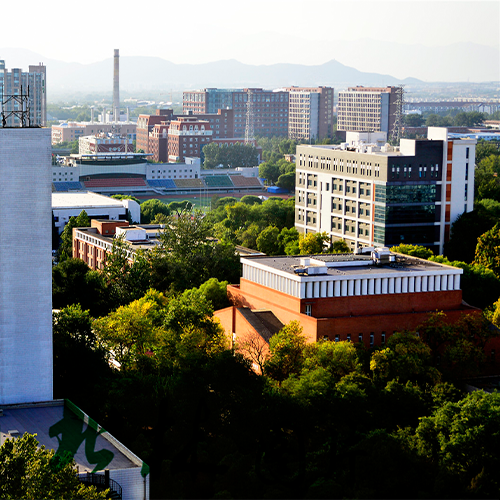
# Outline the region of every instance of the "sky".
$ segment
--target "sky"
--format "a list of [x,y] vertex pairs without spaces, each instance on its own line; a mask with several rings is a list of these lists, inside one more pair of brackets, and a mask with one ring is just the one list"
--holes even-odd
[[[2,6],[2,18],[11,22],[3,22],[0,32],[0,47],[23,48],[39,53],[48,59],[56,59],[68,62],[91,63],[112,57],[113,49],[120,48],[120,56],[147,56],[160,57],[176,63],[199,64],[225,59],[235,59],[248,64],[272,64],[277,63],[320,64],[335,59],[364,71],[368,69],[356,66],[357,53],[364,52],[364,58],[359,58],[360,64],[366,64],[368,54],[374,63],[392,58],[385,48],[383,55],[372,41],[435,47],[462,42],[468,42],[500,48],[500,1],[396,0],[392,1],[358,0],[187,0],[175,2],[171,0],[145,0],[142,12],[137,0],[102,0],[98,2],[69,2],[65,0],[27,1],[23,3],[24,18],[20,17],[18,4],[11,1]],[[354,53],[345,49],[346,43],[358,41]]]

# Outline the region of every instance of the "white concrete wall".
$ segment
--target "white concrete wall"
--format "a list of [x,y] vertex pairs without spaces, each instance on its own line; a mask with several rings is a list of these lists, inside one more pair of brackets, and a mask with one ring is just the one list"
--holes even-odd
[[52,400],[52,371],[51,264],[51,130],[46,128],[0,129],[0,174],[1,184],[0,207],[0,404]]

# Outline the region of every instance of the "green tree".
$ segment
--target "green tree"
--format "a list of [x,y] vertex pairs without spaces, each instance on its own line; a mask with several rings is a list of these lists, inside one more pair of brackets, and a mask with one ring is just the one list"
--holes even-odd
[[278,165],[274,163],[264,162],[259,165],[259,177],[265,179],[268,183],[272,184],[276,183],[280,175],[280,169]]
[[227,294],[228,281],[220,281],[216,278],[211,278],[208,280],[199,287],[200,292],[204,295],[207,300],[211,302],[214,310],[222,309],[229,306],[230,304]]
[[500,278],[500,223],[497,223],[493,228],[479,237],[476,249],[474,264],[477,264],[485,267],[493,272],[497,278]]
[[280,175],[276,183],[277,186],[292,192],[295,188],[295,173],[291,172]]
[[144,297],[119,308],[107,316],[97,319],[93,326],[100,344],[110,355],[115,360],[120,364],[121,369],[127,369],[135,366],[141,356],[145,356],[147,352],[153,349],[156,343],[157,330],[161,321],[161,309],[165,307],[167,301],[162,294],[150,289]]
[[54,308],[62,308],[74,304],[80,304],[84,310],[91,310],[93,315],[98,315],[106,311],[106,286],[102,275],[97,271],[92,271],[82,260],[70,258],[57,265],[52,268],[52,299]]
[[[290,228],[284,227],[278,236],[278,242],[280,246],[280,254],[286,253],[288,255],[297,255],[299,252],[299,234],[295,227]],[[287,253],[291,251],[293,253]]]
[[252,195],[244,195],[240,200],[240,202],[250,205],[252,205],[256,204],[260,205],[262,204],[262,200],[258,196]]
[[73,252],[73,229],[80,227],[90,227],[91,223],[89,218],[85,210],[83,209],[77,217],[70,217],[69,221],[65,226],[61,235],[61,242],[58,253],[58,260],[60,263],[68,259],[72,258]]
[[340,240],[335,240],[332,244],[332,253],[351,253],[351,249],[350,248],[347,244],[344,239],[338,239]]
[[374,352],[371,357],[370,368],[373,373],[375,378],[383,381],[396,380],[402,383],[409,381],[434,384],[440,380],[440,373],[431,365],[431,356],[432,352],[429,346],[424,343],[417,335],[407,332],[393,334],[389,339],[386,348]]
[[76,465],[72,459],[56,456],[53,450],[46,450],[43,445],[39,447],[39,443],[33,435],[26,433],[21,437],[14,439],[7,439],[0,448],[0,476],[2,480],[0,484],[0,497],[4,499],[39,499],[43,498],[105,500],[109,491],[98,492],[94,487],[87,487],[78,481]]
[[269,226],[264,229],[256,239],[257,249],[267,255],[280,255],[280,246],[278,238],[280,233],[279,229],[275,226]]
[[482,391],[475,391],[456,403],[448,402],[436,410],[433,415],[422,418],[410,442],[421,455],[442,469],[441,482],[446,481],[442,486],[453,497],[457,497],[457,492],[467,492],[473,498],[497,498],[500,494],[497,471],[500,466],[500,457],[498,450],[500,443],[500,394],[496,393],[489,394]]
[[300,373],[302,369],[304,358],[304,349],[306,344],[306,340],[302,333],[303,330],[298,321],[293,321],[283,327],[277,334],[272,336],[269,342],[270,357],[264,365],[264,370],[265,374],[280,383],[291,375]]
[[423,126],[425,121],[423,116],[421,114],[415,113],[411,113],[413,114],[408,114],[404,115],[404,125],[408,127],[419,127]]
[[326,232],[322,232],[320,233],[307,233],[304,237],[301,233],[299,241],[300,254],[318,254],[324,252],[325,246],[329,239]]
[[169,216],[171,212],[170,208],[164,203],[157,199],[152,199],[144,201],[140,206],[141,214],[141,222],[144,224],[150,224],[157,214],[162,214],[166,216]]
[[401,245],[391,247],[389,251],[407,255],[424,259],[428,259],[434,255],[432,251],[425,247],[416,245],[404,244],[399,244]]

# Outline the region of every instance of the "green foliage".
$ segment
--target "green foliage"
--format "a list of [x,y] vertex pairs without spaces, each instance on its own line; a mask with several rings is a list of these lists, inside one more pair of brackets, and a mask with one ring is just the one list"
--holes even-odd
[[500,205],[497,200],[484,199],[477,202],[473,211],[459,215],[452,225],[450,241],[445,244],[445,255],[452,260],[463,261],[469,263],[473,261],[477,244],[477,239],[484,233],[491,229],[497,222],[500,215]]
[[476,166],[480,164],[482,160],[492,155],[496,155],[496,156],[500,155],[500,144],[496,141],[479,141],[476,146],[476,154],[475,158],[476,162]]
[[86,487],[78,481],[76,466],[72,459],[56,459],[54,451],[46,450],[44,446],[40,446],[34,435],[26,433],[21,437],[14,439],[7,439],[0,448],[0,495],[4,499],[39,499],[43,498],[64,499],[86,499],[95,500],[100,499],[104,500],[108,491],[99,492],[93,487]]
[[61,235],[61,242],[58,253],[58,261],[61,263],[68,259],[72,258],[73,250],[73,229],[80,227],[90,227],[91,224],[90,219],[84,209],[77,217],[70,217],[69,221],[65,226]]
[[105,302],[106,298],[106,286],[102,275],[97,271],[92,271],[82,260],[70,258],[57,265],[52,268],[52,299],[54,308],[62,308],[74,304],[80,304],[84,310],[90,310],[93,315],[98,315],[106,310]]
[[401,245],[391,247],[389,251],[407,255],[424,259],[428,259],[434,255],[432,251],[425,247],[416,245],[404,244],[399,244]]
[[199,287],[200,292],[202,293],[207,300],[211,302],[214,310],[222,309],[230,305],[227,294],[227,289],[228,281],[220,281],[216,278],[211,278],[208,280]]
[[420,114],[416,113],[411,113],[413,114],[408,114],[404,115],[403,120],[404,125],[408,127],[419,127],[423,126],[425,121],[424,117]]
[[203,168],[208,169],[213,169],[221,165],[225,168],[250,167],[258,165],[257,156],[257,149],[252,144],[242,144],[238,143],[231,145],[220,146],[215,143],[211,143],[203,147],[203,152],[204,158]]
[[95,321],[93,326],[100,344],[108,353],[112,353],[112,358],[118,362],[123,370],[135,367],[140,357],[145,356],[147,352],[153,349],[161,320],[160,310],[167,304],[164,295],[151,289],[144,297],[119,308],[110,314]]
[[281,188],[285,189],[289,191],[294,191],[295,189],[295,173],[292,172],[280,175],[276,183],[277,186]]
[[258,196],[252,195],[244,195],[240,200],[241,203],[246,203],[244,204],[252,205],[256,204],[260,205],[262,204],[262,200]]
[[279,229],[275,226],[269,226],[263,230],[256,239],[257,249],[267,255],[280,255],[280,246],[278,238],[280,233]]
[[132,200],[140,204],[140,200],[139,199],[135,197],[130,195],[115,194],[110,196],[112,197],[110,198],[121,200],[128,200],[126,199]]
[[350,248],[347,244],[344,239],[338,239],[340,240],[336,240],[332,243],[332,247],[331,252],[334,253],[351,253],[351,249]]
[[306,339],[302,334],[302,328],[298,321],[292,321],[276,334],[272,336],[269,342],[270,357],[264,366],[264,370],[265,374],[280,383],[291,375],[300,373],[302,369],[304,358],[304,348],[306,343]]
[[457,402],[447,402],[430,416],[423,417],[414,434],[410,438],[410,443],[422,457],[431,461],[442,469],[441,481],[446,482],[448,487],[447,493],[452,497],[459,497],[458,491],[468,491],[472,498],[494,498],[499,496],[500,492],[497,473],[500,462],[498,451],[500,444],[500,393],[487,394],[481,391],[476,391]]
[[[190,211],[194,208],[191,202],[187,200],[184,200],[179,202],[175,201],[172,202],[168,204],[168,209],[169,207],[170,212],[176,212],[177,215],[179,215],[184,211]],[[167,215],[169,214],[164,214]]]
[[157,199],[151,199],[145,201],[140,205],[141,215],[141,222],[144,224],[148,224],[152,222],[158,214],[162,214],[166,216],[169,216],[172,210],[164,203]]
[[439,381],[440,375],[438,371],[431,366],[431,349],[414,333],[396,333],[391,336],[387,343],[387,347],[372,354],[370,364],[370,368],[376,379],[386,381],[393,380],[397,380],[403,383],[410,381],[422,383],[430,383],[434,384]]
[[493,228],[479,237],[476,250],[474,263],[485,267],[491,270],[497,278],[500,278],[500,223],[497,223]]
[[300,234],[299,239],[299,244],[300,254],[305,255],[319,254],[324,252],[325,246],[329,240],[328,234],[325,232],[318,233],[307,233],[306,235]]

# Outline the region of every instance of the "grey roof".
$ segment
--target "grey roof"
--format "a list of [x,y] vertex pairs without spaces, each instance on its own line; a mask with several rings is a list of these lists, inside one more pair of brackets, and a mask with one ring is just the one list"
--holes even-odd
[[101,427],[70,402],[57,400],[41,403],[36,403],[21,405],[0,406],[3,414],[0,418],[0,444],[9,438],[23,435],[26,432],[37,435],[37,440],[48,449],[63,451],[67,450],[74,455],[74,459],[80,472],[108,469],[124,469],[141,467],[143,462],[134,455]]
[[281,271],[291,274],[295,274],[293,270],[301,266],[301,259],[308,258],[311,260],[311,265],[304,267],[315,267],[319,265],[313,261],[322,261],[327,268],[326,275],[331,276],[370,274],[383,274],[392,273],[396,274],[400,273],[432,271],[444,271],[459,274],[463,273],[461,269],[425,260],[392,253],[396,258],[395,262],[384,264],[374,264],[370,256],[365,255],[343,254],[327,254],[292,256],[248,256],[242,257],[242,262],[254,262]]

